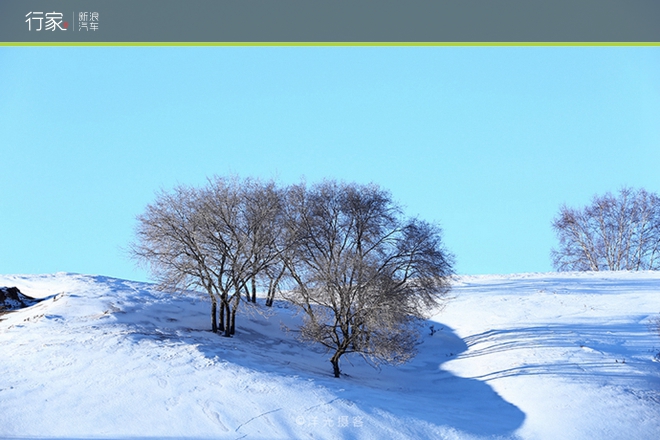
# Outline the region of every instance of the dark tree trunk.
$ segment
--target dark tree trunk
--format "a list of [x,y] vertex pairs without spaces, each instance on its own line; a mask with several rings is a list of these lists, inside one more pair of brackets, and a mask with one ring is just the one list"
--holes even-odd
[[331,361],[333,368],[333,373],[335,378],[339,378],[341,374],[341,372],[339,366],[339,360],[343,353],[343,351],[337,351],[333,356],[330,361]]
[[267,295],[266,306],[271,307],[273,307],[272,306],[274,302],[275,293],[279,283],[284,274],[284,269],[282,269],[279,275],[275,279],[271,279],[269,285],[268,293]]
[[224,301],[221,301],[220,313],[219,316],[220,316],[219,331],[225,331],[225,315],[226,305]]
[[265,305],[272,308],[273,303],[275,286],[274,288],[274,281],[272,278],[269,283],[269,286]]
[[218,332],[217,317],[217,301],[215,297],[211,295],[212,305],[211,309],[212,327],[212,332],[216,333]]
[[337,378],[341,377],[340,376],[340,372],[338,360],[334,360],[334,357],[331,361],[333,368],[334,377]]
[[254,275],[251,279],[251,287],[252,293],[251,291],[252,296],[251,299],[252,303],[256,303],[256,281]]
[[225,337],[229,337],[232,335],[231,322],[231,311],[228,303],[224,305],[225,309],[225,322],[226,322],[224,334]]
[[231,312],[231,320],[230,331],[231,335],[234,335],[235,333],[235,323],[236,311],[236,307],[234,307],[234,308]]

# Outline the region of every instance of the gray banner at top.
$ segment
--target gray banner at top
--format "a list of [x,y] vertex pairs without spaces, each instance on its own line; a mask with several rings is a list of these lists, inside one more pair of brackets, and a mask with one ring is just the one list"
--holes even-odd
[[47,0],[0,0],[0,42],[208,42],[229,43],[246,42],[337,43],[424,42],[433,43],[476,42],[660,42],[660,0]]

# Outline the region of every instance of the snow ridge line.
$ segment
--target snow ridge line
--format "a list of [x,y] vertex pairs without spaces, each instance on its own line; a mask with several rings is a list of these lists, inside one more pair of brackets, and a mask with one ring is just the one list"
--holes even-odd
[[327,405],[331,404],[336,401],[340,399],[340,397],[337,397],[327,402],[322,403],[315,405],[312,406],[304,410],[304,412],[307,412],[313,409],[318,407]]
[[236,433],[241,427],[242,427],[254,420],[268,414],[276,412],[282,410],[281,406],[280,408],[275,409],[270,411],[265,412],[252,418],[238,426],[235,430]]

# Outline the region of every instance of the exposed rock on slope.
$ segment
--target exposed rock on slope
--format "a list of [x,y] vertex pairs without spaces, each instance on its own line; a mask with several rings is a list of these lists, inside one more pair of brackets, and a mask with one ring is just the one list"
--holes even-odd
[[21,293],[17,287],[0,287],[0,313],[16,310],[36,304],[39,300],[28,296]]

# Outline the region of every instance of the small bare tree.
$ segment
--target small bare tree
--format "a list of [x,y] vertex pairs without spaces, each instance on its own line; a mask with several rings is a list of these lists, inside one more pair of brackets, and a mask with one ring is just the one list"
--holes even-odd
[[393,203],[389,194],[375,185],[346,184],[328,181],[308,189],[303,185],[291,187],[288,193],[287,227],[290,251],[282,254],[292,286],[285,296],[304,311],[304,323],[301,329],[301,338],[321,344],[330,351],[334,377],[340,377],[340,358],[347,353],[357,353],[374,362],[401,363],[413,356],[417,333],[411,324],[435,307],[449,290],[452,271],[451,255],[443,248],[439,227],[417,220],[403,220],[399,206]]
[[277,256],[278,249],[274,247],[278,221],[277,217],[281,211],[279,191],[272,182],[264,183],[250,179],[226,178],[217,177],[208,181],[207,187],[199,188],[180,186],[171,193],[161,192],[154,203],[148,206],[144,214],[138,216],[137,238],[131,249],[133,257],[147,266],[162,289],[174,291],[182,289],[200,288],[208,294],[211,301],[211,326],[213,332],[223,331],[226,337],[235,333],[235,318],[243,293],[246,299],[253,299],[247,295],[253,281]]
[[655,193],[649,193],[642,189],[638,190],[623,187],[617,196],[608,193],[603,196],[595,196],[590,205],[582,209],[574,209],[562,205],[559,215],[552,224],[559,240],[559,249],[551,251],[554,267],[560,271],[570,270],[585,271],[614,270],[656,270],[660,268],[660,198]]

